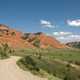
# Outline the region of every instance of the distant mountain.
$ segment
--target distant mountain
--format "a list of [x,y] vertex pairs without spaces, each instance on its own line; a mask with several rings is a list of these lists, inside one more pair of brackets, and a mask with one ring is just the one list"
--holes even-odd
[[50,47],[57,48],[65,48],[65,45],[62,44],[54,38],[46,35],[47,34],[41,33],[43,32],[33,33],[23,33],[25,34],[21,33],[23,32],[17,31],[14,29],[12,29],[7,26],[3,24],[0,24],[0,44],[2,44],[7,43],[10,47],[17,48],[33,48],[37,47],[42,48],[46,48]]
[[68,45],[70,47],[76,48],[80,48],[80,42],[70,42],[65,44]]

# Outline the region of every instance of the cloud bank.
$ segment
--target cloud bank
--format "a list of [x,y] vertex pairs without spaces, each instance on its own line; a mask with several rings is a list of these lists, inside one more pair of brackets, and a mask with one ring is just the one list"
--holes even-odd
[[71,32],[53,32],[53,35],[56,36],[64,36],[71,35],[73,33]]
[[80,35],[79,34],[77,35],[71,32],[66,32],[60,31],[62,32],[54,32],[51,34],[47,34],[48,36],[52,36],[56,38],[58,40],[63,43],[71,42],[80,41]]
[[66,37],[65,36],[59,37],[57,37],[55,38],[62,42],[64,43],[71,42],[80,41],[80,35],[76,35],[72,34],[74,35],[70,35]]
[[80,27],[80,19],[75,19],[77,20],[67,20],[67,24],[70,26]]

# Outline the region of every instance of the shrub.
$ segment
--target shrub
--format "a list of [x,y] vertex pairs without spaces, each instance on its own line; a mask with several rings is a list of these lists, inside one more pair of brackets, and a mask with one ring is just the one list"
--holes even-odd
[[10,48],[9,48],[8,44],[2,44],[2,46],[0,48],[0,59],[4,59],[9,57],[9,52]]
[[32,71],[39,71],[39,69],[36,63],[30,56],[26,56],[25,58],[20,60],[22,64],[24,64],[25,67]]
[[33,43],[34,46],[39,48],[40,46],[40,40],[39,39],[35,39]]

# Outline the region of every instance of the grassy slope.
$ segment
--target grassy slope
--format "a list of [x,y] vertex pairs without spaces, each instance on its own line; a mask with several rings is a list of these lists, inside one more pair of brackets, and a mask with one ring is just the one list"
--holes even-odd
[[[31,56],[33,57],[30,56],[30,59],[27,55],[27,57],[20,59],[17,63],[19,66],[21,68],[26,71],[26,70],[30,70],[33,74],[43,77],[47,77],[48,79],[49,80],[63,80],[55,76],[45,72],[48,71],[48,63],[47,65],[46,61],[44,65],[44,60],[39,60],[35,57]],[[27,63],[26,64],[26,62],[27,62]],[[49,69],[50,69],[50,68],[49,67]]]
[[[38,66],[42,69],[47,71],[49,73],[58,76],[56,77],[64,78],[67,71],[66,72],[67,68],[68,67],[70,66],[66,65],[65,65],[55,62],[54,59],[58,59],[66,61],[73,63],[77,62],[76,61],[80,62],[80,50],[65,49],[46,49],[48,50],[40,49],[27,49],[23,50],[18,50],[16,55],[24,56],[27,55],[33,56],[31,57],[34,58],[33,61],[38,61],[36,62]],[[74,68],[70,68],[70,73],[68,70],[68,72],[71,76],[69,77],[73,76],[77,76],[76,77],[80,76],[79,73],[80,75],[80,71],[75,70]],[[41,60],[37,60],[36,57],[36,56],[39,57],[41,56],[42,59]],[[54,80],[53,78],[52,80]],[[75,80],[75,77],[74,78]]]
[[17,49],[13,55],[21,56],[25,57],[24,56],[29,55],[33,55],[37,54],[35,55],[41,54],[42,56],[42,57],[50,59],[54,60],[52,59],[59,59],[67,61],[80,61],[80,50],[78,50],[72,49],[74,50],[70,49],[18,49],[18,51]]

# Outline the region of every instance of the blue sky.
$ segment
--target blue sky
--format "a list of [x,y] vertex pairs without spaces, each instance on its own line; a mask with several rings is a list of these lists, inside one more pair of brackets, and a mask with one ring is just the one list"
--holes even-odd
[[57,36],[57,38],[62,39],[60,40],[65,39],[62,37],[68,36],[72,36],[72,35],[74,36],[73,39],[76,35],[79,40],[80,38],[78,38],[80,34],[80,23],[79,25],[80,21],[80,0],[0,0],[0,23],[9,25],[10,27],[15,28],[18,30],[25,32],[36,32],[40,31],[46,33],[50,35]]

